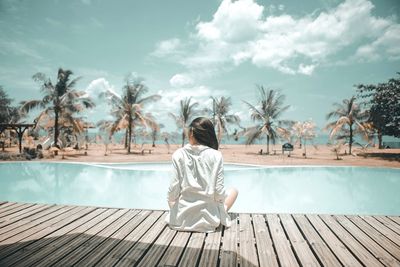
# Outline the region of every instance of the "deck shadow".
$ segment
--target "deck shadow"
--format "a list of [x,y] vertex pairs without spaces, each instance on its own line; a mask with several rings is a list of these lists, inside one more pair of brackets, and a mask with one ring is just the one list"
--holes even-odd
[[[167,240],[166,244],[158,244],[161,234],[152,243],[148,243],[139,241],[129,241],[121,239],[84,234],[66,234],[55,237],[38,239],[22,242],[16,242],[4,245],[0,245],[0,266],[115,266],[180,266],[181,263],[187,266],[227,266],[221,263],[221,257],[224,256],[224,260],[234,266],[238,265],[237,259],[240,259],[240,266],[247,266],[251,267],[256,266],[241,256],[241,259],[235,251],[221,251],[221,246],[216,250],[211,250],[204,247],[204,242],[201,248],[193,248],[188,246],[190,238],[186,241],[184,246],[174,246],[172,240]],[[173,231],[178,239],[176,233],[185,233]],[[132,239],[136,239],[134,235]],[[141,239],[138,235],[137,239]]]

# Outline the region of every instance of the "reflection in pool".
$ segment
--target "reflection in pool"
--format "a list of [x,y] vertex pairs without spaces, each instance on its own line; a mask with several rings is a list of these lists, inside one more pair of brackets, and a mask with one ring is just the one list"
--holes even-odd
[[[281,213],[360,214],[400,215],[400,169],[355,167],[263,167],[227,164],[225,168],[225,181],[226,187],[233,186],[237,187],[240,193],[232,211],[237,212]],[[38,203],[48,203],[150,209],[167,209],[166,196],[170,175],[169,171],[170,165],[166,163],[150,164],[85,164],[25,162],[21,163],[6,163],[0,164],[0,201],[14,201]]]

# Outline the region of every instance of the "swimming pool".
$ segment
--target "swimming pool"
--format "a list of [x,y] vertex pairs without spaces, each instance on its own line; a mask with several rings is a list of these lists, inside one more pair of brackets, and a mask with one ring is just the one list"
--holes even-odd
[[[357,167],[264,167],[260,166],[225,164],[225,187],[234,186],[241,192],[232,210],[236,212],[267,213],[369,214],[384,215],[400,215],[400,169]],[[31,162],[0,163],[0,200],[40,203],[49,203],[146,209],[167,209],[166,196],[170,175],[170,163],[102,164],[55,163]]]

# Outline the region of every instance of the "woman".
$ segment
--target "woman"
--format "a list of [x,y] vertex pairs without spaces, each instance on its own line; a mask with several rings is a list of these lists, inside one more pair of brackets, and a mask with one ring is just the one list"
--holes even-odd
[[200,117],[192,121],[189,127],[189,143],[172,154],[173,173],[168,193],[168,202],[170,209],[166,221],[172,229],[184,231],[210,232],[215,231],[220,224],[230,227],[230,219],[227,211],[231,208],[239,192],[235,189],[231,189],[225,192],[223,170],[223,160],[222,155],[218,150],[218,143],[212,122],[208,118]]

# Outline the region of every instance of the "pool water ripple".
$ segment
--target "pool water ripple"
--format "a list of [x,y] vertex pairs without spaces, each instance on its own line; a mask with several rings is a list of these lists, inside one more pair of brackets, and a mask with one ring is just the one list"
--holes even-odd
[[[234,186],[239,189],[239,197],[233,208],[233,212],[270,213],[298,213],[343,214],[400,215],[400,169],[359,167],[319,167],[315,166],[287,167],[225,164],[225,187]],[[48,203],[146,209],[167,209],[166,193],[169,184],[171,164],[167,163],[143,163],[113,164],[95,163],[87,164],[28,162],[0,163],[0,200],[40,203]]]

